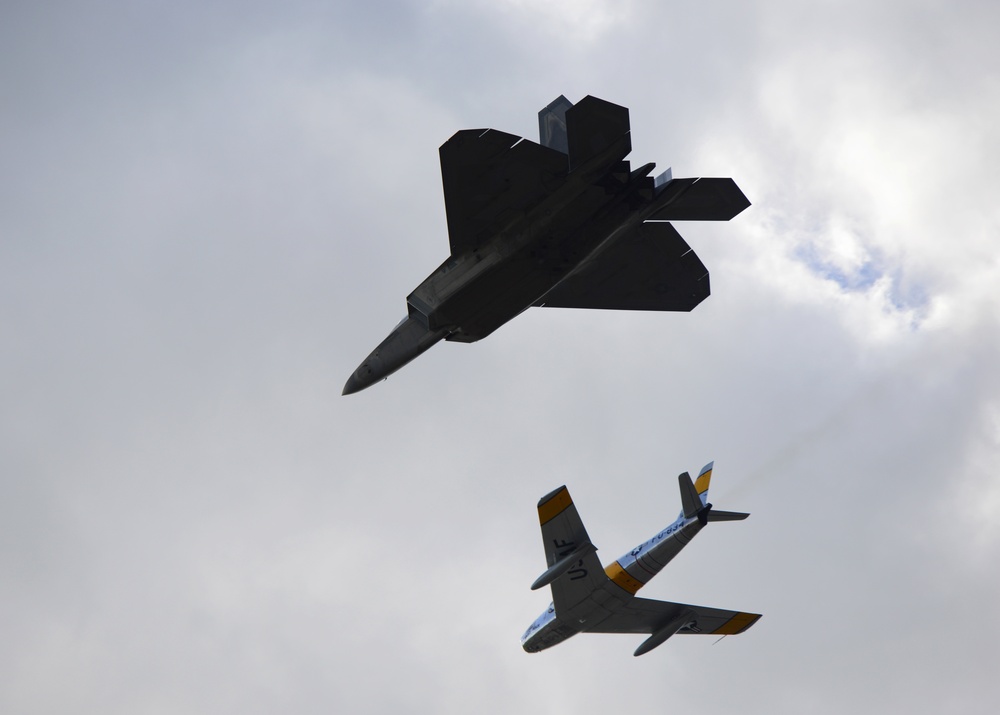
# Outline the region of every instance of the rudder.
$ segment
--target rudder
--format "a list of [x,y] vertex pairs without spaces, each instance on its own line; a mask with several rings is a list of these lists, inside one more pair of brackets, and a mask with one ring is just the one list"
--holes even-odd
[[703,467],[694,483],[695,489],[700,499],[702,506],[707,504],[709,486],[714,465],[714,460]]

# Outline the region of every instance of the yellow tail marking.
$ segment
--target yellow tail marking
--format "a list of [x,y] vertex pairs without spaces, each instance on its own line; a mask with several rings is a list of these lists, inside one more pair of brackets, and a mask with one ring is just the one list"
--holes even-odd
[[554,494],[546,501],[538,506],[538,512],[541,526],[545,524],[549,521],[557,516],[572,504],[572,499],[567,489],[564,487]]
[[624,590],[633,595],[645,584],[632,576],[620,565],[617,560],[605,568],[605,572],[609,579]]
[[713,634],[724,635],[731,635],[738,634],[744,631],[754,624],[761,616],[760,614],[742,613],[738,613],[719,628],[712,632]]
[[708,471],[700,475],[695,482],[695,487],[696,491],[699,495],[702,494],[708,490],[712,472],[712,470],[708,470]]

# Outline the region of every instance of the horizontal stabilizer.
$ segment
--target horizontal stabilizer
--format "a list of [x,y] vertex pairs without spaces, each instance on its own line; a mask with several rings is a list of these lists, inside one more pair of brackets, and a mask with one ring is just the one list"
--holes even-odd
[[676,193],[675,197],[667,202],[664,207],[649,217],[650,220],[662,221],[683,220],[701,220],[728,221],[750,206],[750,202],[731,178],[700,178],[695,180],[685,179],[678,179],[662,185],[662,191]]
[[721,521],[734,521],[746,519],[751,514],[747,513],[717,510],[713,509],[708,510],[707,519],[708,522]]

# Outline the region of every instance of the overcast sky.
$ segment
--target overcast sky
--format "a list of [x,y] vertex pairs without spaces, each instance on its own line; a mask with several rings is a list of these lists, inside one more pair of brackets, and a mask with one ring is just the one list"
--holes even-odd
[[[151,2],[5,2],[0,15],[0,711],[7,713],[582,713],[683,711],[705,713],[995,713],[1000,659],[1000,130],[1000,7],[994,2],[735,2],[448,0],[421,2]],[[350,398],[339,395],[348,376],[405,313],[405,296],[448,255],[437,148],[459,128],[492,127],[536,140],[538,110],[561,93],[575,102],[589,93],[630,108],[635,162],[672,166],[675,176],[732,176],[754,205],[731,222],[676,224],[711,271],[713,295],[689,315],[531,309],[479,344],[440,344],[386,381]],[[740,637],[679,637],[637,660],[638,636],[580,636],[542,654],[524,654],[518,637],[550,600],[528,586],[546,568],[534,505],[542,494],[567,483],[605,563],[672,522],[680,508],[675,475],[715,460],[712,503],[753,517],[708,528],[641,595],[765,614]]]

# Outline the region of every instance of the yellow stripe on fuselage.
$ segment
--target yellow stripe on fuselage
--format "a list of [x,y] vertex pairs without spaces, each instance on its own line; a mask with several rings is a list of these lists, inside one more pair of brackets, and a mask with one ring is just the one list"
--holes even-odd
[[713,634],[724,635],[731,635],[738,634],[744,631],[754,624],[761,616],[760,614],[738,613],[719,628],[712,632]]
[[557,516],[572,504],[572,499],[566,486],[558,490],[548,499],[538,505],[538,512],[541,526],[545,524],[549,521]]
[[709,470],[698,477],[695,483],[695,487],[696,491],[699,495],[705,493],[709,488],[712,470]]
[[605,572],[609,579],[624,590],[633,595],[645,584],[632,576],[620,565],[617,560],[605,568]]

